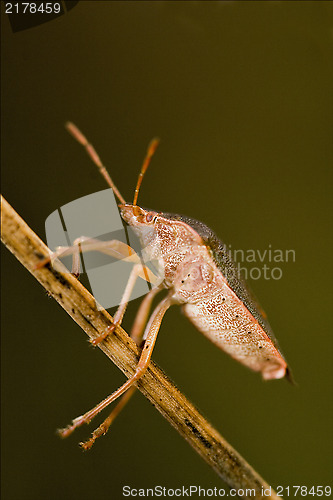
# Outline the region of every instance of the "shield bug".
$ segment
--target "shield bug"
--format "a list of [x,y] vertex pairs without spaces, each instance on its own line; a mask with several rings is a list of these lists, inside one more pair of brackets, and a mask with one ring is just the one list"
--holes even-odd
[[[105,434],[112,421],[126,403],[135,389],[134,384],[144,373],[149,363],[164,314],[174,304],[181,306],[184,313],[197,329],[216,345],[245,366],[260,373],[264,380],[286,378],[292,381],[291,373],[286,361],[279,348],[265,314],[242,278],[226,247],[210,228],[203,223],[186,216],[150,210],[140,207],[137,203],[140,186],[158,142],[156,138],[150,144],[137,181],[133,203],[127,203],[113,182],[95,150],[85,137],[73,123],[67,123],[66,128],[83,146],[104,177],[118,199],[121,217],[131,227],[138,237],[148,260],[157,260],[163,275],[162,283],[151,289],[142,301],[132,328],[131,335],[138,344],[143,338],[143,346],[135,373],[122,386],[91,410],[74,420],[71,425],[58,431],[63,438],[82,424],[88,423],[102,410],[119,397],[124,395],[111,414],[94,432],[89,441],[80,444],[86,449],[90,448],[98,436]],[[105,334],[93,340],[94,345],[102,342],[122,320],[136,280],[138,276],[152,283],[156,277],[141,261],[132,249],[119,241],[102,242],[81,237],[72,247],[58,249],[52,256],[57,257],[73,253],[73,274],[79,274],[78,251],[97,250],[110,253],[115,257],[131,259],[134,264],[120,304],[114,317],[114,324]],[[165,288],[169,292],[156,307],[149,318],[149,312],[154,296]]]

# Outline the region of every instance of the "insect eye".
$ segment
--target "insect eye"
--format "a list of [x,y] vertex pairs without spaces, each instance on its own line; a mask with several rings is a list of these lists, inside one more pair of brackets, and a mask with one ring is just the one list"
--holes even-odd
[[155,217],[154,213],[150,212],[151,213],[147,213],[146,217],[146,221],[149,222],[157,220],[156,219],[156,215]]

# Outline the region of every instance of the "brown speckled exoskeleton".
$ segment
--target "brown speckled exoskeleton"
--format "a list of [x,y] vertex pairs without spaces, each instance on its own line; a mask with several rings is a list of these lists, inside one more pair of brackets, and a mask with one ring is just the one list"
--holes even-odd
[[[264,379],[291,378],[291,373],[277,343],[264,313],[241,277],[225,246],[205,224],[185,216],[153,211],[142,208],[136,204],[142,179],[158,143],[156,139],[150,144],[139,177],[132,205],[126,202],[114,184],[93,147],[73,123],[67,123],[67,128],[76,139],[82,144],[105,178],[120,202],[119,206],[121,217],[132,228],[139,238],[144,249],[147,260],[157,260],[164,276],[162,284],[150,290],[142,302],[132,328],[131,335],[138,343],[144,338],[142,351],[135,373],[121,387],[90,411],[73,420],[72,424],[58,432],[64,437],[68,435],[78,426],[87,423],[103,409],[120,396],[124,395],[111,414],[82,446],[86,449],[90,448],[97,437],[105,433],[116,415],[126,403],[135,389],[134,383],[143,375],[149,363],[160,326],[165,313],[171,305],[176,304],[181,306],[184,313],[197,329],[223,350],[235,359],[253,370],[261,373]],[[86,243],[81,249],[93,249],[103,251],[107,244],[109,252],[120,259],[132,255],[134,264],[120,305],[114,317],[114,325],[100,337],[93,340],[94,345],[102,342],[122,320],[136,280],[140,276],[153,283],[154,277],[146,267],[145,273],[139,260],[135,261],[136,254],[126,245],[118,241],[104,242],[102,247],[100,241],[80,239],[73,248],[61,249],[55,253],[55,257],[71,253],[78,255],[79,244]],[[152,301],[155,295],[163,289],[168,289],[169,293],[156,307],[147,322]],[[73,273],[78,274],[78,259],[73,258]]]

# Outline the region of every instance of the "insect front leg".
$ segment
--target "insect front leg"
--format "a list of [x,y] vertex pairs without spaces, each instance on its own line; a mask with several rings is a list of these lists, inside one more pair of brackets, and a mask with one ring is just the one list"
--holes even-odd
[[140,263],[140,259],[133,248],[118,240],[103,241],[96,239],[83,236],[76,239],[72,246],[64,247],[58,247],[54,253],[50,251],[50,255],[42,260],[36,265],[36,269],[40,269],[49,263],[53,263],[56,259],[71,255],[73,255],[72,270],[72,274],[79,274],[79,256],[80,252],[97,251],[113,257],[120,260],[124,260],[127,262]]
[[115,328],[121,324],[125,312],[137,279],[139,277],[150,283],[154,284],[158,283],[159,279],[147,266],[143,265],[138,255],[129,245],[117,240],[112,240],[104,242],[96,239],[84,237],[80,237],[74,241],[73,247],[60,247],[52,254],[40,262],[37,266],[38,269],[55,259],[73,254],[72,269],[72,274],[79,278],[80,270],[80,252],[97,251],[111,256],[117,259],[134,264],[119,306],[114,317],[113,325],[107,329],[104,333],[91,341],[92,345],[97,345],[105,339]]
[[140,379],[147,369],[153,350],[161,323],[165,313],[174,302],[173,296],[169,295],[159,303],[153,312],[146,327],[144,335],[146,338],[138,364],[134,373],[122,386],[92,409],[81,416],[73,420],[72,424],[64,429],[59,430],[59,434],[63,437],[67,436],[84,423],[89,424],[94,417],[111,403],[133,386],[136,381]]
[[[156,294],[162,290],[163,284],[158,287],[151,289],[142,301],[138,310],[132,327],[130,332],[130,336],[136,343],[139,346],[141,342],[151,306],[153,300]],[[133,386],[121,396],[120,400],[110,414],[92,434],[91,438],[85,442],[81,442],[80,445],[84,450],[90,449],[98,437],[105,435],[112,423],[131,398],[137,388]]]
[[[131,272],[126,286],[122,297],[121,302],[114,316],[112,326],[108,327],[106,331],[101,335],[91,340],[92,345],[97,345],[101,342],[106,339],[108,335],[114,331],[117,326],[120,326],[133,290],[138,277],[142,277],[143,267],[141,263],[139,264],[135,264]],[[149,276],[146,276],[146,281],[150,282]]]

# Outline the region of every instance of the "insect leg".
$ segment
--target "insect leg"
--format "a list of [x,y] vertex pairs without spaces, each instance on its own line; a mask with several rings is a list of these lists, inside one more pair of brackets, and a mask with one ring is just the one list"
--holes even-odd
[[158,287],[151,289],[142,301],[136,315],[130,332],[130,336],[135,342],[139,346],[142,339],[145,327],[147,323],[148,317],[153,300],[156,294],[161,291],[165,287],[162,285],[158,286]]
[[139,277],[155,285],[160,279],[147,267],[143,265],[139,256],[132,247],[118,240],[101,241],[97,239],[85,237],[84,236],[75,240],[73,246],[69,247],[58,247],[56,251],[52,253],[51,250],[49,256],[41,260],[35,267],[35,269],[39,269],[58,258],[74,254],[72,272],[75,276],[79,276],[79,250],[83,252],[96,251],[109,255],[116,259],[122,260],[129,263],[140,264],[141,267],[138,273]]
[[[135,264],[131,272],[126,286],[119,306],[114,316],[112,326],[108,327],[105,332],[101,335],[91,340],[92,345],[97,345],[101,342],[106,339],[109,334],[113,332],[116,327],[121,325],[122,320],[124,315],[133,290],[137,279],[140,275],[142,271],[142,264]],[[146,280],[149,281],[149,277],[147,275]]]
[[58,258],[59,258],[74,254],[78,251],[79,247],[81,247],[81,251],[98,251],[106,254],[118,259],[125,259],[128,261],[141,262],[135,251],[128,245],[118,240],[103,241],[96,239],[83,236],[74,241],[73,246],[67,247],[58,247],[54,253],[50,251],[50,255],[41,260],[36,266],[36,269],[39,269]]
[[[106,434],[109,428],[115,419],[131,398],[135,391],[135,386],[133,386],[124,394],[123,394],[118,403],[107,418],[100,425],[100,426],[93,431],[91,438],[84,442],[79,443],[80,447],[86,451],[90,449],[93,445],[97,438],[101,436]],[[64,433],[69,429],[67,428],[61,430],[57,430],[61,437],[67,437],[68,433]],[[71,433],[74,428],[69,432]]]
[[81,245],[81,241],[74,241],[73,249],[72,268],[71,273],[77,278],[79,278],[80,274],[80,259]]
[[[133,324],[130,334],[131,338],[139,345],[141,341],[153,299],[158,292],[161,291],[162,287],[157,287],[150,290],[141,303]],[[80,445],[85,451],[91,448],[97,438],[106,434],[110,426],[121,411],[128,402],[136,390],[136,386],[132,386],[127,392],[121,396],[120,400],[110,414],[92,434],[91,438],[85,442],[81,442]]]
[[88,424],[96,415],[116,399],[132,387],[135,382],[140,379],[148,367],[158,333],[161,323],[165,313],[174,302],[172,296],[167,296],[157,305],[150,318],[145,330],[145,334],[148,332],[144,346],[136,369],[132,377],[131,377],[119,388],[113,393],[101,402],[91,410],[73,420],[71,425],[70,425],[64,429],[59,430],[59,434],[63,437],[67,437],[71,433],[78,427],[86,423]]

